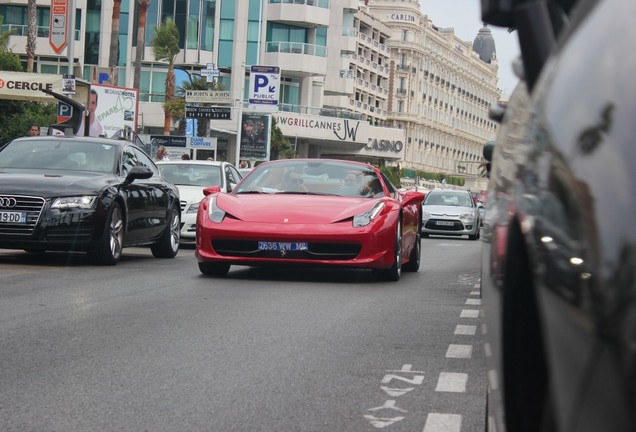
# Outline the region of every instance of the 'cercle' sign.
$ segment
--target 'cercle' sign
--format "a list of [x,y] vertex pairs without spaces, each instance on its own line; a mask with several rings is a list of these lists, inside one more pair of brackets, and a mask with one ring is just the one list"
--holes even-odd
[[58,54],[60,54],[67,44],[68,34],[67,30],[68,26],[67,18],[68,12],[68,0],[51,0],[50,21],[49,42],[54,51]]

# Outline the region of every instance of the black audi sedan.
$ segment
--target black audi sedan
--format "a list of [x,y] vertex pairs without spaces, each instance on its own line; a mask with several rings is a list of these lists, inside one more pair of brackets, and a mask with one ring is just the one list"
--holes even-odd
[[636,121],[636,56],[630,55],[636,42],[636,2],[619,0],[482,0],[482,18],[488,23],[517,30],[523,62],[517,64],[521,80],[504,111],[492,109],[492,117],[502,119],[492,154],[485,147],[484,156],[492,159],[482,245],[482,294],[490,360],[487,429],[500,431],[603,432],[636,431],[636,231],[631,228],[631,216],[636,214],[636,196],[632,189],[636,183]]
[[180,210],[178,190],[175,186],[165,181],[154,163],[141,149],[126,141],[99,138],[64,136],[45,136],[14,139],[0,149],[0,249],[22,249],[32,252],[57,251],[86,251],[98,264],[113,265],[119,261],[124,247],[135,246],[149,246],[155,257],[172,258],[178,253],[180,234]]

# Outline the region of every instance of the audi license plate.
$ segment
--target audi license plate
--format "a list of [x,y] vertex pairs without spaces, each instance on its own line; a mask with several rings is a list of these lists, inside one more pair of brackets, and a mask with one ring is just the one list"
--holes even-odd
[[7,223],[20,223],[22,224],[27,222],[27,213],[23,212],[16,212],[0,211],[0,222]]
[[454,226],[454,222],[452,221],[436,221],[436,225],[443,226]]
[[308,250],[308,246],[307,242],[265,242],[259,241],[258,246],[259,250],[270,251],[303,251]]

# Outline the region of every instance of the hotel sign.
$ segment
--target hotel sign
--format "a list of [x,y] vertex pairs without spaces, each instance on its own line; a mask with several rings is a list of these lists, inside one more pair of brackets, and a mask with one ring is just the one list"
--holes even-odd
[[232,102],[231,93],[228,91],[195,90],[186,90],[185,99],[186,103],[201,103],[224,104],[228,104]]
[[278,126],[286,137],[298,137],[358,144],[364,145],[368,143],[370,126],[367,121],[321,116],[302,115],[296,114],[279,112],[274,115]]

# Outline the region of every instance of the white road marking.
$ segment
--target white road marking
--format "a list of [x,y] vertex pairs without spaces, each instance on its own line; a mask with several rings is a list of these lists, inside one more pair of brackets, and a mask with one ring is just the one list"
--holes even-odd
[[465,309],[461,311],[460,318],[478,318],[479,316],[479,310]]
[[482,305],[482,303],[481,299],[467,299],[465,304],[468,305]]
[[435,391],[442,392],[446,392],[465,393],[468,378],[468,374],[462,373],[454,373],[442,372],[439,376],[437,385]]
[[479,296],[480,294],[480,292],[475,290],[474,290],[470,292],[470,295],[473,296]]
[[389,396],[394,397],[399,397],[415,389],[413,388],[415,387],[401,388],[391,388],[384,386],[380,386],[381,389],[386,392]]
[[488,378],[491,390],[497,390],[498,388],[498,382],[497,375],[495,370],[489,370],[488,373]]
[[459,335],[474,335],[476,334],[477,326],[475,325],[457,325],[454,334]]
[[488,342],[484,344],[484,348],[485,354],[487,357],[491,357],[492,356],[492,352],[491,348],[490,343],[488,343]]
[[394,400],[387,400],[382,406],[369,409],[366,411],[377,411],[385,409],[389,409],[404,413],[407,413],[408,411],[397,407],[396,405],[396,401]]
[[471,345],[450,344],[447,351],[446,356],[448,358],[471,358],[473,346]]
[[384,418],[376,417],[372,415],[364,415],[364,419],[365,418],[370,421],[371,425],[377,428],[383,428],[397,422],[402,420],[406,417],[400,416],[392,418]]
[[474,288],[479,289],[480,287],[480,283],[478,283],[474,285]]
[[462,416],[455,414],[433,413],[429,413],[426,422],[423,432],[460,432],[461,428]]

